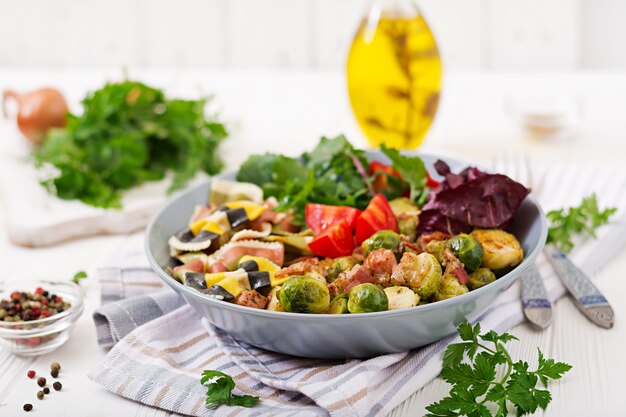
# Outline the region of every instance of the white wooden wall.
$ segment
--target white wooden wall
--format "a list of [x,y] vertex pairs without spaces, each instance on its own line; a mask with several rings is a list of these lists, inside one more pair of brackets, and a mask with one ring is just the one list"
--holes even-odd
[[[185,68],[340,68],[355,29],[370,0],[0,0],[0,66],[29,67],[114,67],[127,66]],[[438,39],[447,68],[513,70],[531,70],[593,68],[626,68],[626,0],[418,0]]]

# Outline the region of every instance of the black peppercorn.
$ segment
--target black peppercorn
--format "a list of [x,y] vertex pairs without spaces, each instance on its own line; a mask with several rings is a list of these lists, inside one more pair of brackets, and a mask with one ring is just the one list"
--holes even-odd
[[55,381],[57,382],[54,382],[53,387],[56,391],[60,391],[62,387],[62,385],[59,381]]
[[50,393],[50,389],[47,387],[43,388],[44,395],[45,393],[46,395]]
[[58,369],[55,369],[53,368],[50,373],[53,378],[57,378],[59,373]]
[[23,407],[24,411],[28,412],[32,410],[33,408],[32,404],[28,403],[24,404]]
[[37,379],[37,383],[40,387],[44,387],[46,384],[46,379],[44,377],[40,377]]

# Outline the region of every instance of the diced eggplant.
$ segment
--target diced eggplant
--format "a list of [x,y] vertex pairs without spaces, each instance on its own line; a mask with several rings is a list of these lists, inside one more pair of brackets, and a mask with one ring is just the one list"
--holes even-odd
[[248,273],[248,277],[251,288],[260,292],[263,290],[270,289],[271,285],[270,273],[263,271],[253,271]]
[[234,209],[229,209],[226,213],[227,217],[232,229],[235,229],[249,222],[248,216],[244,208],[236,208]]
[[240,262],[238,266],[239,269],[243,269],[248,272],[259,271],[259,266],[255,260],[250,259],[243,262]]
[[185,277],[184,284],[195,289],[199,291],[207,290],[207,286],[204,273],[190,272],[186,272]]
[[235,296],[221,286],[219,285],[215,285],[204,291],[205,294],[215,297],[221,300],[228,301],[233,301],[235,297]]
[[[170,238],[168,242],[170,247],[178,251],[195,252],[207,249],[216,241],[220,238],[220,235],[206,230],[202,230],[195,237],[189,228],[187,231],[180,232]],[[194,236],[188,240],[182,240],[179,238],[188,239],[189,235]]]

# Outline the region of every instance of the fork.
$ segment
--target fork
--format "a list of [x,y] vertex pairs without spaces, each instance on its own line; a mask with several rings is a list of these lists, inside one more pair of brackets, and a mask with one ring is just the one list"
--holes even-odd
[[[526,317],[531,323],[542,329],[548,328],[552,320],[552,305],[548,297],[544,283],[536,264],[532,264],[523,274],[521,278],[521,287],[523,310]],[[505,154],[498,160],[494,161],[493,165],[496,172],[502,172],[521,183],[529,188],[533,185],[533,181],[529,159],[524,155],[520,156],[519,153],[510,152]],[[539,187],[542,184],[536,183]]]

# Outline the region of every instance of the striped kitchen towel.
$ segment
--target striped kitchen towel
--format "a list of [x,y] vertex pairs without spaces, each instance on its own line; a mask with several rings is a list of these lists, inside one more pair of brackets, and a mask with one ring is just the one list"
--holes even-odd
[[[104,345],[116,344],[90,378],[118,395],[179,414],[198,416],[385,416],[404,400],[440,373],[442,352],[457,336],[452,336],[414,351],[385,355],[365,360],[344,360],[338,361],[298,358],[266,351],[233,339],[225,332],[212,326],[173,292],[163,288],[159,278],[147,269],[147,260],[138,254],[141,250],[138,242],[129,242],[129,248],[121,248],[113,262],[98,271],[98,275],[103,281],[103,304],[94,315],[99,342]],[[575,204],[592,190],[598,192],[602,205],[617,205],[621,213],[626,213],[626,175],[623,170],[606,173],[597,170],[581,177],[582,167],[560,168],[550,167],[550,174],[542,183],[540,198],[546,208]],[[258,396],[262,399],[258,406],[249,409],[223,406],[214,411],[204,408],[205,388],[198,382],[203,369],[220,370],[232,375],[236,383],[236,392]],[[623,247],[626,217],[600,230],[599,239],[582,244],[572,257],[591,276],[599,270],[609,256]],[[523,320],[518,283],[499,296],[480,320],[483,330],[505,331]],[[564,294],[564,289],[544,258],[537,263],[545,279],[550,298],[554,301]],[[129,299],[124,295],[143,294]],[[579,178],[598,178],[596,182]]]

